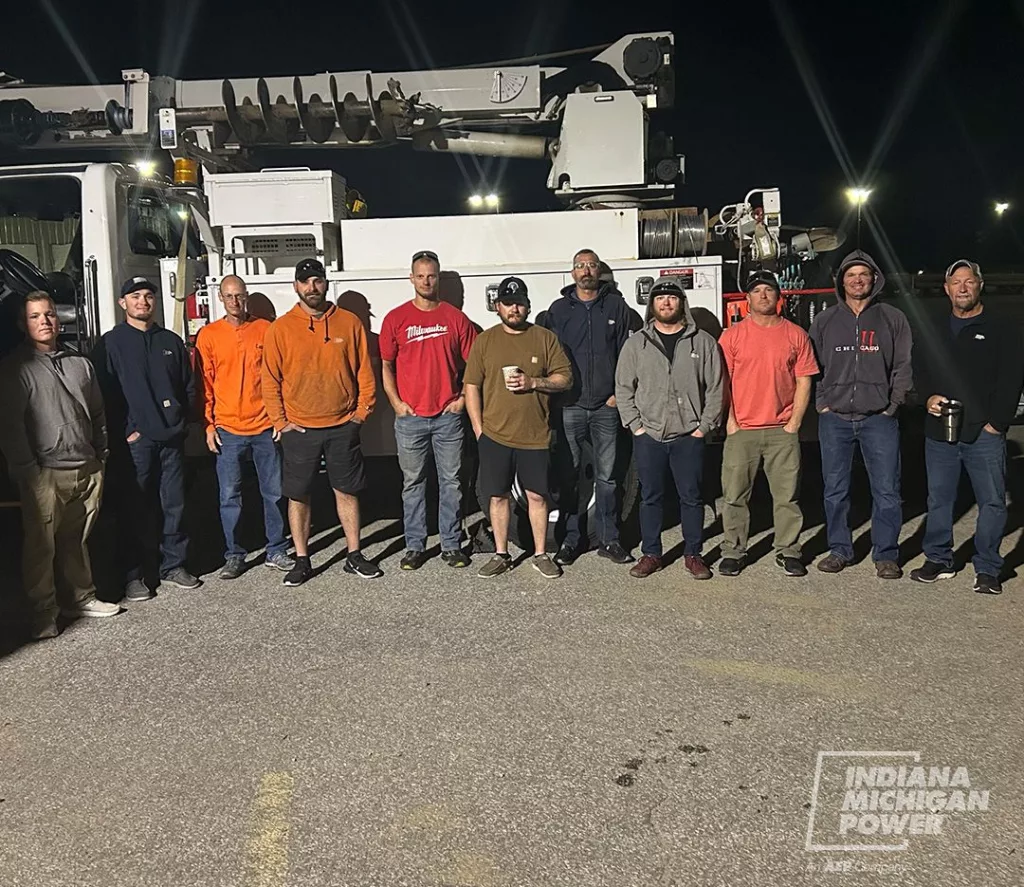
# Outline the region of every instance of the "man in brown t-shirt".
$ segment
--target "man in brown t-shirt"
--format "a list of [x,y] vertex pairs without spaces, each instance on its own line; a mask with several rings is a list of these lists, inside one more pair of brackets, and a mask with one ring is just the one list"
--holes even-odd
[[489,499],[490,518],[497,552],[481,569],[478,575],[487,578],[502,574],[512,565],[507,549],[512,480],[517,475],[525,490],[535,546],[533,565],[545,578],[557,578],[563,572],[546,553],[550,432],[548,421],[550,394],[570,388],[572,377],[571,365],[556,336],[550,331],[527,322],[530,306],[526,284],[520,278],[508,277],[499,284],[496,308],[502,323],[479,335],[471,350],[464,376],[466,407],[478,442],[480,491]]

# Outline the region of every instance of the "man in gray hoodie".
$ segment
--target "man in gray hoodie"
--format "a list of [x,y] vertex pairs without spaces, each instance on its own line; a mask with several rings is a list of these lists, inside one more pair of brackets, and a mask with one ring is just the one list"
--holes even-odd
[[24,532],[23,581],[32,609],[31,633],[34,640],[58,636],[57,613],[72,617],[110,617],[121,611],[117,605],[96,600],[87,541],[99,509],[103,482],[103,464],[107,455],[107,438],[102,398],[91,363],[85,357],[60,349],[59,326],[54,302],[46,292],[36,291],[27,294],[19,322],[26,341],[0,364],[0,396],[5,408],[5,419],[0,425],[0,442],[11,476],[19,488]]
[[616,371],[615,400],[623,425],[632,432],[634,455],[641,486],[640,518],[642,539],[642,557],[629,573],[636,578],[644,578],[662,568],[662,547],[663,501],[666,469],[670,470],[679,495],[686,570],[696,579],[708,579],[712,575],[701,556],[704,512],[700,486],[705,439],[720,422],[723,402],[723,376],[721,355],[715,337],[697,328],[688,305],[684,288],[676,279],[664,278],[651,289],[651,318],[643,329],[631,335],[622,348]]
[[903,573],[898,563],[898,539],[902,523],[900,440],[897,412],[912,386],[912,335],[906,316],[900,310],[878,300],[886,279],[875,261],[866,253],[858,250],[848,254],[836,271],[837,304],[815,316],[809,334],[822,370],[816,394],[824,489],[824,503],[830,554],[817,563],[819,571],[837,574],[853,561],[852,533],[849,524],[851,474],[854,446],[859,444],[867,471],[873,502],[871,525],[874,561],[879,579],[900,579]]

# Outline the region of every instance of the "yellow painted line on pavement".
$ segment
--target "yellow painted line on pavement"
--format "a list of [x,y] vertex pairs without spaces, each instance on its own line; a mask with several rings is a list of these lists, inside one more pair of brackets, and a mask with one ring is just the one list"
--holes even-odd
[[290,830],[290,813],[294,782],[293,776],[287,772],[270,772],[263,775],[252,808],[250,835],[247,845],[245,887],[283,887],[287,879]]

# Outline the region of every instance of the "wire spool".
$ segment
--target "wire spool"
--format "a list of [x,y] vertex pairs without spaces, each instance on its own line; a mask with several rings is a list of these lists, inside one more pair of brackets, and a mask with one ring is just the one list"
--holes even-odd
[[641,253],[644,258],[650,258],[659,259],[672,257],[674,244],[675,222],[672,210],[653,210],[641,214]]
[[699,211],[692,208],[680,208],[675,210],[675,256],[706,256],[708,235],[708,217],[707,210]]

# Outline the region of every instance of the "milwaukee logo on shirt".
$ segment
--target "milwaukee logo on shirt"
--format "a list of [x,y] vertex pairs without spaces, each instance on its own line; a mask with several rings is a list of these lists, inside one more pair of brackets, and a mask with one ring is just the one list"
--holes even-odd
[[449,329],[447,325],[441,324],[437,324],[429,326],[409,325],[406,329],[407,343],[412,343],[445,336],[449,334]]

